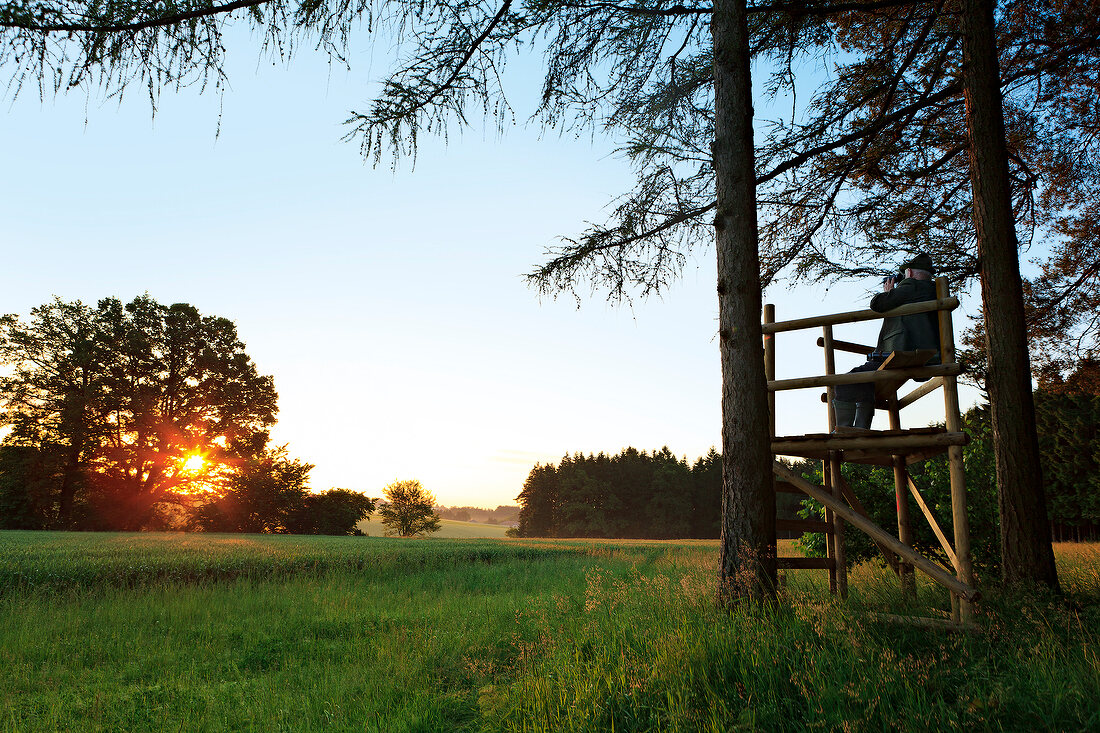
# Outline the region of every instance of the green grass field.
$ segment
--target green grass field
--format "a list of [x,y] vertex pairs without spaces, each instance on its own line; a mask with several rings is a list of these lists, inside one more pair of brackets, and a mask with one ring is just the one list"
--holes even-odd
[[[432,534],[431,538],[454,539],[481,538],[502,538],[506,536],[507,526],[442,519],[440,530]],[[384,528],[377,516],[372,516],[370,520],[363,520],[357,526],[366,536],[379,537],[384,536]]]
[[[717,543],[339,538],[266,536],[1,532],[0,537],[0,731],[98,730],[415,731],[1054,730],[1100,730],[1100,546],[1056,546],[1067,597],[1011,594],[990,587],[978,611],[982,632],[960,635],[882,623],[869,611],[931,612],[905,605],[882,572],[865,565],[852,574],[852,598],[846,604],[827,596],[817,575],[791,574],[778,607],[719,610],[712,603]],[[945,607],[942,595],[922,584],[920,597],[932,607]]]

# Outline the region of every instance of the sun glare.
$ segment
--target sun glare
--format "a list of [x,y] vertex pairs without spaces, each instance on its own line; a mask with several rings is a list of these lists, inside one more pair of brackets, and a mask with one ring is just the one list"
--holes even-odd
[[201,454],[191,454],[181,466],[182,471],[193,472],[198,471],[202,469],[205,463],[205,460]]

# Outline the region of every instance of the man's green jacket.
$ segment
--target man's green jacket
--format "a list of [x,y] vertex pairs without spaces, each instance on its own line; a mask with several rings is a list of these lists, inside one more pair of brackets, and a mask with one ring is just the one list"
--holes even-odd
[[[877,350],[884,353],[895,351],[912,351],[920,349],[936,349],[937,357],[928,363],[939,363],[939,349],[938,322],[936,310],[931,312],[884,318],[878,339]],[[907,278],[895,285],[892,290],[875,295],[870,302],[870,308],[880,313],[888,311],[906,304],[936,299],[936,289],[933,281]]]

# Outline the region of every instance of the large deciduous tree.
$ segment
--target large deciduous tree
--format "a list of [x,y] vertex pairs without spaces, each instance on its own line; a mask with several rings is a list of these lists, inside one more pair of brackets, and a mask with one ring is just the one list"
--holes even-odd
[[137,530],[148,522],[157,503],[186,500],[224,480],[227,471],[219,468],[262,451],[275,418],[277,397],[271,377],[260,375],[244,350],[231,320],[202,315],[191,305],[162,306],[146,295],[125,304],[111,297],[93,307],[57,300],[35,309],[26,324],[13,316],[5,317],[0,334],[0,361],[12,370],[0,382],[3,420],[14,427],[3,445],[55,456],[49,526],[68,527],[75,521],[74,506],[80,504],[88,525]]

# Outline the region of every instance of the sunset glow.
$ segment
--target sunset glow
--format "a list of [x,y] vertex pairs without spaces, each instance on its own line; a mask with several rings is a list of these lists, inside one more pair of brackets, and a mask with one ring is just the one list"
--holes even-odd
[[187,472],[196,472],[202,469],[206,462],[202,455],[197,453],[189,456],[181,466],[181,470]]

